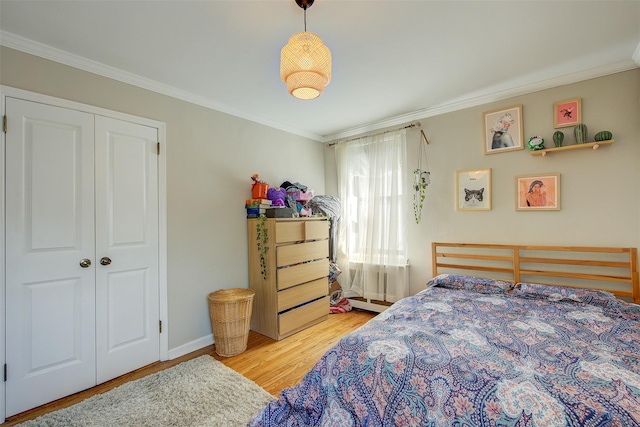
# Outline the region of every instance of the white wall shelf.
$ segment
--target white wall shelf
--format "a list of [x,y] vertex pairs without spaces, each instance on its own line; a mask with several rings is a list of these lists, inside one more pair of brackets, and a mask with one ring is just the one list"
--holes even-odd
[[566,151],[570,150],[591,148],[594,150],[598,149],[600,146],[613,144],[615,140],[611,138],[611,140],[592,142],[552,148],[544,149],[542,150],[530,151],[531,156],[545,156],[549,153],[553,152]]

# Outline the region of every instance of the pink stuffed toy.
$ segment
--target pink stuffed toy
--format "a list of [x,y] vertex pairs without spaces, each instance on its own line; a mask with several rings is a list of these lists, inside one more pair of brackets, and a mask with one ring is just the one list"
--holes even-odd
[[276,188],[272,187],[267,190],[267,198],[272,201],[272,206],[286,206],[285,201],[287,192],[284,188],[280,187]]

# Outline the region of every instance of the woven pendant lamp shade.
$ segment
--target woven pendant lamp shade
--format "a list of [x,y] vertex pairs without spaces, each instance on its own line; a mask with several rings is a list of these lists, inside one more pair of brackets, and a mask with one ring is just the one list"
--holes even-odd
[[331,81],[331,53],[316,34],[307,31],[295,33],[291,36],[288,43],[281,51],[281,60],[280,73],[282,81],[286,83],[290,94],[298,99],[313,99],[319,97],[323,92],[325,86]]

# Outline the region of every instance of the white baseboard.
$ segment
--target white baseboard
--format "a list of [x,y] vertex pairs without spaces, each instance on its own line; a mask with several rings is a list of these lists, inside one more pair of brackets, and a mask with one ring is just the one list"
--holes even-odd
[[169,350],[169,360],[177,358],[210,345],[214,344],[213,333],[206,336],[190,342],[178,347]]

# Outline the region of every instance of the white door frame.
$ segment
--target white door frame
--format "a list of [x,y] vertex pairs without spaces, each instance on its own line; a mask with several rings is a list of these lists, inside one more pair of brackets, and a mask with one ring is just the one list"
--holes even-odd
[[[5,117],[5,101],[7,97],[13,97],[31,101],[108,117],[151,127],[158,129],[158,137],[161,148],[158,160],[159,234],[159,270],[158,274],[159,282],[160,303],[159,312],[162,325],[162,332],[160,336],[160,361],[169,360],[168,341],[168,332],[169,328],[168,313],[167,278],[167,219],[166,178],[166,156],[167,152],[166,129],[166,124],[161,122],[62,99],[14,88],[0,85],[0,116]],[[5,154],[6,134],[2,131],[2,146],[0,150],[0,242],[0,273],[0,295],[5,296],[5,222]],[[5,305],[4,296],[0,308],[0,367],[4,367],[6,362],[5,335]],[[4,422],[5,418],[6,384],[1,377],[2,385],[0,389],[0,419]]]

